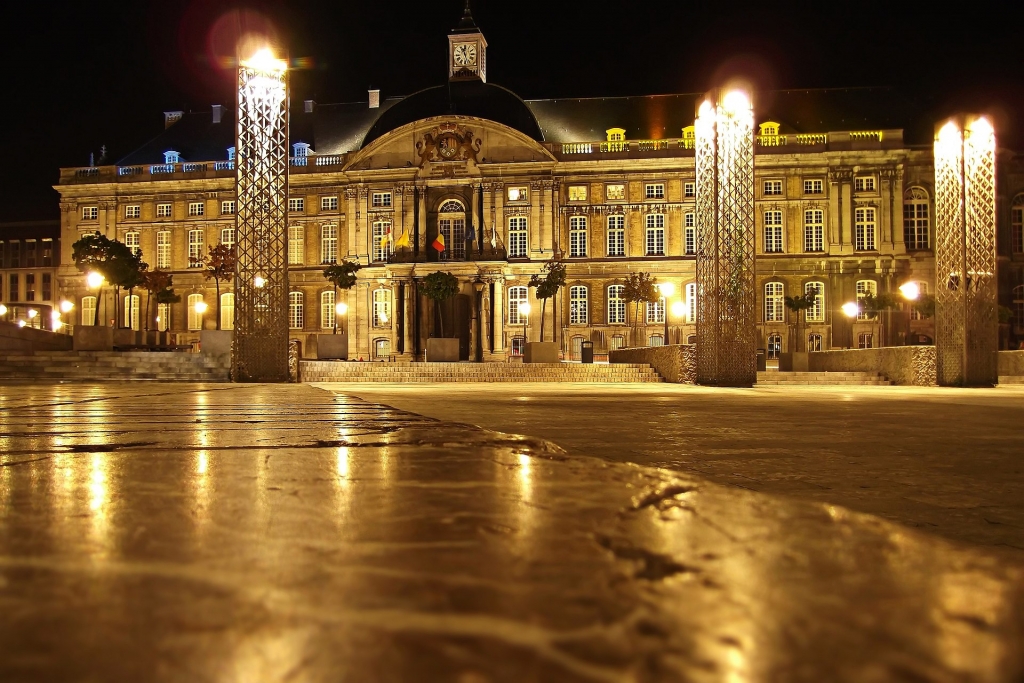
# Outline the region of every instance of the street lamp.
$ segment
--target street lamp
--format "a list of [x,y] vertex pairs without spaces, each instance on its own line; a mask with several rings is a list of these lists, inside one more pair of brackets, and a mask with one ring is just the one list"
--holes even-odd
[[337,302],[335,306],[336,317],[335,326],[335,332],[339,328],[338,319],[340,318],[344,319],[344,317],[347,313],[348,307],[347,303],[343,302]]
[[103,275],[94,271],[92,271],[87,274],[86,280],[88,288],[91,289],[96,290],[96,301],[92,325],[98,325],[101,300],[100,297],[100,291],[105,279]]
[[518,312],[522,318],[524,331],[522,352],[524,359],[527,340],[527,329],[528,317],[531,311],[531,305],[527,302],[521,302],[518,307]]
[[199,325],[198,325],[201,330],[203,326],[202,319],[203,314],[208,310],[208,305],[204,301],[200,300],[193,305],[193,309],[198,316],[200,316]]
[[920,295],[920,288],[916,282],[907,282],[899,287],[899,290],[904,298],[909,301],[916,301]]
[[663,344],[668,345],[669,338],[668,299],[675,294],[675,285],[671,282],[664,282],[657,285],[659,291],[663,298],[663,313],[664,331]]
[[65,324],[63,321],[63,315],[71,312],[74,308],[74,303],[65,299],[59,304],[59,313],[54,311],[55,316],[54,317],[57,322],[57,328],[63,327]]
[[7,309],[6,305],[0,304],[0,317],[2,317],[6,316],[8,312],[8,307]]
[[860,309],[859,305],[855,302],[848,302],[843,304],[841,308],[842,312],[849,318],[854,318],[860,313]]

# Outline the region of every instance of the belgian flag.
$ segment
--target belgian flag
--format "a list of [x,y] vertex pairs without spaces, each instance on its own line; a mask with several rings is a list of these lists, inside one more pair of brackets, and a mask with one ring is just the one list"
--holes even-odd
[[432,245],[435,250],[440,253],[446,249],[445,244],[444,235],[440,232],[437,237],[433,242]]

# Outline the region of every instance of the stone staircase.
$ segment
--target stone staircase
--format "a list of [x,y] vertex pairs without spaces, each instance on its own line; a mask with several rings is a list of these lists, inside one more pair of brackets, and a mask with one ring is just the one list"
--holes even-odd
[[856,385],[863,386],[888,386],[892,384],[888,379],[879,373],[867,372],[802,372],[762,371],[757,373],[757,385],[763,386],[825,385],[834,386]]
[[21,353],[0,352],[0,384],[23,382],[89,382],[155,380],[191,382],[226,382],[229,378],[230,364],[226,361],[217,361],[207,356],[186,352],[152,352],[140,351],[118,352],[54,351],[37,351]]
[[571,363],[533,364],[511,363],[403,363],[381,362],[304,361],[300,365],[300,379],[304,382],[391,383],[453,383],[546,382],[577,383],[655,383],[664,381],[648,364],[587,364]]

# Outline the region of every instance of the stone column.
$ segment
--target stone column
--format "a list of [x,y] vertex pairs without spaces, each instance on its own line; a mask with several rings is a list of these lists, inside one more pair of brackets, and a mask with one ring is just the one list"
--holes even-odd
[[415,304],[413,296],[413,284],[411,280],[405,280],[404,293],[404,355],[415,357],[414,333],[416,328],[415,311]]
[[[355,217],[357,213],[357,191],[351,188],[344,191],[344,197],[346,205],[345,218],[346,216],[347,242],[347,256],[352,257],[357,257],[356,222]],[[339,223],[339,234],[342,228]],[[321,219],[321,231],[323,222]]]
[[[480,245],[481,253],[491,253],[491,236],[494,225],[494,214],[493,189],[494,185],[491,183],[484,183],[480,186],[483,188],[483,207],[481,219],[483,241]],[[493,260],[493,253],[488,258],[488,260]]]
[[361,258],[361,261],[368,263],[372,260],[372,252],[371,241],[368,230],[368,211],[369,193],[366,187],[358,187],[358,194],[356,235],[357,251],[361,256],[365,255],[365,260]]
[[503,296],[504,278],[500,275],[494,279],[494,300],[493,304],[494,336],[494,353],[499,354],[504,354],[504,340],[503,319],[504,301]]
[[483,285],[480,291],[480,304],[481,347],[483,357],[488,353],[493,351],[493,346],[490,333],[490,325],[492,320],[491,313],[490,291],[493,278],[483,278]]
[[553,231],[553,217],[551,212],[553,208],[552,193],[552,181],[543,181],[541,184],[541,204],[540,208],[541,218],[541,228],[540,245],[546,259],[553,255],[554,248]]
[[426,199],[426,187],[419,188],[418,211],[418,238],[417,242],[419,251],[424,255],[424,260],[426,260],[427,236],[427,222]]
[[[472,248],[479,254],[482,247],[480,240],[480,213],[478,204],[479,200],[480,183],[475,182],[471,184],[471,192],[469,204],[469,225],[467,225],[467,231],[472,230],[473,234]],[[467,250],[466,258],[470,260],[474,256]]]
[[530,211],[529,234],[529,254],[531,259],[543,259],[544,257],[541,251],[542,242],[541,237],[542,230],[540,205],[542,201],[541,192],[541,182],[532,182],[530,185]]

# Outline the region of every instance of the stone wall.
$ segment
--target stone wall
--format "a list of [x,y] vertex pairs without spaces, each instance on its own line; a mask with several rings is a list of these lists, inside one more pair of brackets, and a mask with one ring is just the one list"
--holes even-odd
[[1024,376],[1024,350],[1016,351],[1000,351],[997,356],[998,372],[998,376]]
[[72,340],[70,336],[49,331],[19,326],[15,324],[0,321],[0,351],[15,351],[24,352],[37,351],[70,350],[72,346]]
[[627,348],[609,351],[609,363],[649,364],[669,383],[696,384],[696,350],[694,345],[667,345],[666,346]]
[[895,384],[909,386],[936,386],[936,355],[934,346],[899,346],[870,349],[857,349],[816,352],[809,353],[808,370],[812,372],[876,372],[882,374]]

